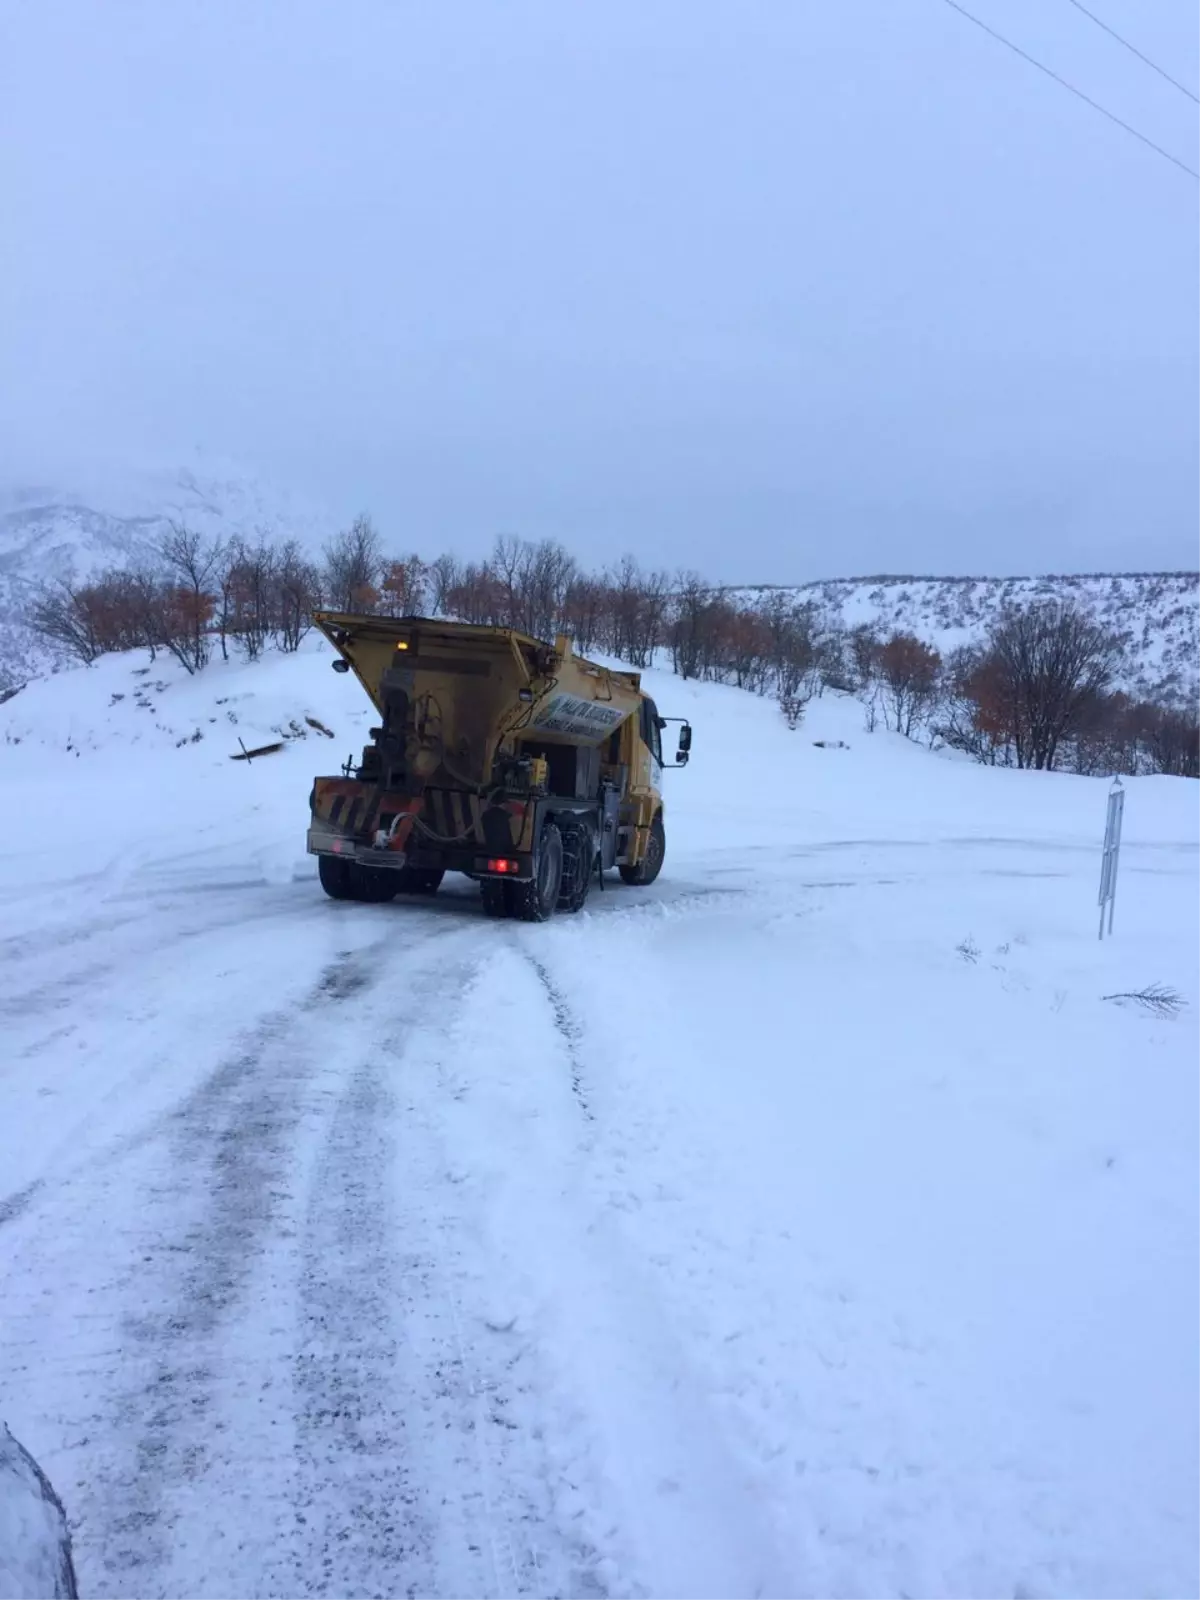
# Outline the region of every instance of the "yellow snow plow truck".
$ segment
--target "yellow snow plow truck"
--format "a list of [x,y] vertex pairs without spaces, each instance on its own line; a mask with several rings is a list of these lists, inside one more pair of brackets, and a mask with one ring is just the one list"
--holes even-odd
[[657,878],[666,852],[662,797],[662,733],[669,721],[681,724],[674,766],[687,764],[692,730],[684,718],[662,719],[635,672],[611,670],[577,656],[565,635],[552,646],[516,630],[447,621],[320,612],[315,623],[337,651],[332,668],[356,675],[381,717],[359,762],[348,761],[340,777],[316,777],[310,797],[309,852],[317,855],[321,885],[332,898],[385,902],[399,893],[433,894],[449,870],[479,881],[486,914],[542,922],[557,910],[580,910],[594,881],[615,866],[626,883],[645,886]]

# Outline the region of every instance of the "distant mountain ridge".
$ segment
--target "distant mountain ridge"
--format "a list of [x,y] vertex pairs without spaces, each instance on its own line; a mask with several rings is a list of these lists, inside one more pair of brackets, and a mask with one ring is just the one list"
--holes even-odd
[[[215,537],[295,539],[314,556],[341,524],[332,514],[231,469],[184,469],[130,475],[113,484],[82,485],[69,490],[36,487],[0,492],[0,688],[53,669],[56,658],[22,620],[41,584],[71,575],[81,580],[106,567],[131,565],[150,556],[173,520]],[[946,653],[959,645],[978,642],[1002,606],[1046,598],[1072,598],[1123,638],[1127,658],[1120,686],[1136,696],[1170,704],[1194,703],[1200,681],[1200,573],[1073,574],[1002,578],[885,575],[813,581],[801,584],[713,585],[713,590],[747,602],[778,592],[816,605],[831,625],[871,624],[884,634],[909,631]],[[383,545],[406,549],[417,543],[406,534],[392,539],[384,528]]]

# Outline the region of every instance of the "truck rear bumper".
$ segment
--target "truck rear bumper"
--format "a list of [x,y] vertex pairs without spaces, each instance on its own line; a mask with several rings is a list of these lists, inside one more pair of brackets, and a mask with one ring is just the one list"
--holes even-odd
[[513,853],[501,858],[515,865],[516,870],[496,871],[488,865],[496,857],[490,857],[476,845],[445,846],[415,845],[407,851],[373,848],[326,827],[310,826],[307,835],[307,853],[334,855],[366,867],[388,870],[400,870],[406,867],[424,870],[457,871],[476,877],[501,877],[508,881],[530,880],[533,876],[533,858],[527,853]]

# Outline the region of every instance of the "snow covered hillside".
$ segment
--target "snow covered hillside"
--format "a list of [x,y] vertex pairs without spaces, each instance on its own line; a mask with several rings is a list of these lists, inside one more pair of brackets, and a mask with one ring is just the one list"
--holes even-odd
[[[1166,777],[1129,780],[1114,938],[1096,940],[1105,782],[976,766],[862,728],[861,706],[827,694],[790,733],[772,704],[735,690],[649,674],[661,711],[693,719],[693,762],[668,776],[666,868],[655,886],[594,892],[584,913],[537,926],[485,921],[470,883],[450,879],[433,902],[367,905],[326,901],[304,848],[309,782],[363,744],[371,710],[318,646],[188,678],[172,663],[121,655],[29,685],[0,707],[0,1011],[0,1414],[49,1474],[69,1513],[83,1595],[1175,1596],[1197,1593],[1197,873],[1196,785]],[[1157,982],[1177,989],[1187,1008],[1174,1017],[1106,998]],[[283,735],[285,749],[247,765],[230,754]]]
[[279,492],[231,466],[199,462],[173,471],[133,471],[72,485],[11,487],[0,489],[0,688],[46,670],[54,659],[46,644],[25,626],[23,618],[33,595],[46,582],[73,576],[83,581],[106,567],[123,568],[149,558],[175,519],[206,535],[226,539],[236,535],[253,540],[259,533],[280,541],[293,536],[314,553],[336,528],[329,515]]
[[[125,567],[150,558],[174,519],[212,538],[294,539],[315,559],[338,526],[331,513],[266,484],[234,466],[199,459],[182,469],[120,473],[73,487],[0,489],[0,689],[50,669],[60,657],[23,622],[31,599],[44,582],[73,575],[83,580],[106,568]],[[998,578],[893,578],[835,579],[791,588],[732,588],[724,592],[750,602],[775,592],[815,602],[832,625],[873,624],[884,634],[909,631],[946,653],[961,644],[979,642],[1003,605],[1047,597],[1075,599],[1123,639],[1126,659],[1119,686],[1136,697],[1164,704],[1193,705],[1200,690],[1200,573]],[[384,544],[393,555],[414,543],[408,534],[384,529]],[[440,552],[424,548],[427,560]]]
[[1200,691],[1200,573],[1136,573],[1008,578],[885,577],[826,581],[781,590],[778,586],[734,589],[727,592],[747,602],[779,593],[816,604],[831,624],[847,628],[871,624],[885,637],[899,631],[913,634],[946,655],[962,645],[979,644],[1002,608],[1048,599],[1075,601],[1124,641],[1125,664],[1118,685],[1134,697],[1162,704],[1193,705]]

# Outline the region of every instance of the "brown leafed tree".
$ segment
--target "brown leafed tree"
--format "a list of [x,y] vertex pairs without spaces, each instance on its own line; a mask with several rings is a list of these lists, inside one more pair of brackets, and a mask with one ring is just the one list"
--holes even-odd
[[910,634],[896,633],[881,646],[878,652],[878,672],[881,683],[884,711],[888,726],[908,737],[927,720],[937,698],[941,665],[939,653]]
[[215,610],[215,601],[211,592],[196,593],[189,585],[164,583],[158,592],[155,605],[156,629],[162,643],[190,675],[200,671],[209,661],[208,637]]
[[379,609],[386,615],[395,617],[420,615],[423,607],[428,587],[428,569],[419,557],[413,554],[402,561],[385,561],[379,583]]

